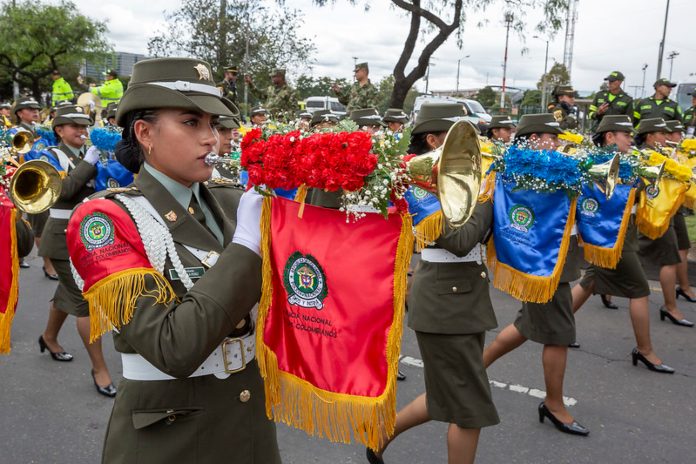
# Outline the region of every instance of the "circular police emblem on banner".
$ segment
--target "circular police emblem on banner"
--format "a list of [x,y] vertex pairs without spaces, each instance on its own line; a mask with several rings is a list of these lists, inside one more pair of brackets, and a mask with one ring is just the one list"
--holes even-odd
[[599,208],[599,203],[593,198],[586,198],[582,200],[580,207],[581,213],[587,216],[594,216],[597,212]]
[[514,205],[509,211],[509,218],[511,222],[511,227],[517,230],[524,232],[528,232],[532,226],[535,219],[533,211],[529,208],[523,205]]
[[109,245],[114,242],[114,229],[113,224],[110,218],[104,214],[96,212],[83,218],[80,224],[81,239],[86,249],[89,251]]
[[645,189],[646,194],[648,198],[653,199],[657,197],[658,196],[660,192],[659,187],[655,184],[649,184]]
[[38,159],[42,161],[49,162],[49,160],[48,156],[44,154],[45,155],[40,155]]
[[116,188],[120,187],[120,183],[115,179],[113,178],[108,178],[106,183],[108,188]]
[[428,194],[429,193],[425,190],[419,187],[413,187],[412,191],[413,195],[416,200],[421,200],[425,198]]
[[312,255],[304,255],[299,252],[295,252],[288,259],[285,266],[284,275],[284,286],[288,295],[288,303],[306,308],[315,308],[319,310],[323,309],[323,301],[326,297],[328,292],[324,272],[317,260]]

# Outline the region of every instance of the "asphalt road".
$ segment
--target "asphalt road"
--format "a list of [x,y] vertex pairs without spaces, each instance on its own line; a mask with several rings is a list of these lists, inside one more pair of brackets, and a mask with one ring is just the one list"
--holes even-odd
[[[603,309],[598,298],[592,298],[577,316],[578,338],[582,348],[570,351],[565,387],[572,414],[592,431],[588,439],[560,434],[547,423],[539,424],[536,409],[544,390],[540,358],[541,346],[530,341],[489,368],[494,398],[502,424],[484,430],[481,435],[477,462],[482,464],[503,463],[594,463],[694,463],[696,447],[696,329],[682,328],[659,320],[657,311],[662,295],[654,291],[651,299],[653,344],[663,360],[678,370],[676,375],[660,375],[630,364],[630,352],[634,345],[626,299],[615,299],[621,308],[617,311]],[[74,320],[69,318],[59,337],[63,346],[76,356],[72,363],[57,363],[38,351],[37,339],[46,322],[48,302],[56,286],[42,275],[40,259],[31,258],[31,269],[21,270],[21,297],[12,335],[12,354],[0,359],[0,464],[48,463],[85,464],[98,463],[112,401],[97,394],[92,384],[88,359],[76,332]],[[308,437],[302,432],[278,425],[278,438],[284,463],[365,463],[364,449],[356,445],[340,445]],[[446,463],[445,423],[429,423],[405,433],[392,444],[383,457],[387,463]],[[418,367],[420,356],[413,332],[407,328],[404,332],[402,369],[409,378],[399,383],[398,402],[400,408],[424,390],[422,367]],[[492,295],[500,329],[512,321],[520,305],[512,298],[493,290]],[[120,376],[120,362],[109,337],[105,337],[104,351],[113,376]],[[679,299],[679,304],[689,319],[696,320],[696,306]],[[489,342],[496,335],[492,331],[487,337]]]

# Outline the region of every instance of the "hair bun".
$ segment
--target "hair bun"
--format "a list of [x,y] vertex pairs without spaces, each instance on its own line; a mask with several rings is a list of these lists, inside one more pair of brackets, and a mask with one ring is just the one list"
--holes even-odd
[[123,139],[116,144],[115,152],[115,156],[119,163],[120,163],[131,172],[135,174],[139,172],[142,163],[142,159],[140,151],[140,147],[135,144],[130,140]]

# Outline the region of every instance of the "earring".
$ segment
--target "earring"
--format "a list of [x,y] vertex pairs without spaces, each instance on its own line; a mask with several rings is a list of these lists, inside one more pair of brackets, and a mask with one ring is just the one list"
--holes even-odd
[[150,145],[148,149],[148,156],[151,156],[152,149],[152,145]]

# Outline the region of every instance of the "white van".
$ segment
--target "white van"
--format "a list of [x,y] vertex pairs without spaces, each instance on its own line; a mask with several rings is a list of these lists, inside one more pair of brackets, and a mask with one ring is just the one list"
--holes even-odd
[[346,109],[344,105],[339,102],[337,98],[326,96],[314,96],[306,98],[305,102],[305,109],[312,113],[319,110],[329,110],[334,113],[344,117],[346,114]]
[[462,105],[466,115],[464,119],[468,120],[474,124],[489,123],[492,119],[491,115],[487,113],[481,104],[475,100],[443,96],[423,95],[415,98],[412,120],[414,122],[422,104],[427,102],[438,103],[457,103]]

